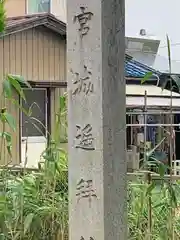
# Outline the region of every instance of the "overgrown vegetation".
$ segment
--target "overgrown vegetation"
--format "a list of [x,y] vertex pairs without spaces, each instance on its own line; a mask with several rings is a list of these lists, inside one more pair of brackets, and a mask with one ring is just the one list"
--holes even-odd
[[[68,199],[67,192],[68,188],[67,171],[67,154],[59,146],[60,136],[56,136],[54,140],[51,138],[49,144],[43,154],[44,164],[39,166],[41,168],[36,171],[29,173],[23,167],[22,171],[15,172],[12,168],[5,167],[1,169],[0,174],[0,239],[9,240],[18,240],[22,239],[43,240],[57,239],[58,236],[66,235],[68,216]],[[7,75],[3,83],[4,96],[23,111],[25,111],[13,97],[13,91],[16,91],[19,96],[24,100],[26,100],[21,84],[31,87],[27,83],[22,77],[11,75]],[[6,144],[9,155],[11,155],[12,142],[11,139],[11,133],[4,131],[7,127],[7,125],[13,130],[15,130],[15,126],[13,116],[10,115],[4,106],[0,114],[0,120],[2,123],[3,128],[1,134],[1,142],[0,140],[1,150],[2,150]],[[62,96],[60,99],[60,108],[57,114],[57,120],[56,126],[59,130],[59,125],[63,123],[58,119],[64,116],[66,109],[66,97]],[[2,151],[1,151],[0,156],[2,156]]]
[[[128,199],[128,239],[139,240],[149,239],[156,240],[176,240],[180,239],[180,182],[174,182],[173,186],[170,185],[169,181],[159,180],[154,180],[150,185],[145,181],[140,180],[129,182]],[[171,216],[171,212],[172,206],[175,214],[172,220]],[[173,238],[172,235],[172,231],[171,224],[173,224]],[[151,206],[149,206],[149,198],[151,201]],[[151,209],[151,215],[149,215],[149,209]]]
[[[67,153],[59,147],[60,137],[60,129],[66,114],[66,96],[60,97],[60,108],[56,115],[56,123],[55,130],[56,134],[53,139],[52,135],[49,144],[43,155],[45,161],[43,165],[40,165],[38,171],[27,172],[24,167],[21,171],[15,171],[11,168],[4,166],[0,171],[0,240],[54,240],[65,239],[68,227],[68,178]],[[137,179],[129,182],[128,197],[128,239],[135,240],[147,239],[158,240],[180,240],[180,181],[175,181],[163,180],[164,170],[164,165],[158,165],[160,180],[152,180],[150,175],[147,175],[147,180]],[[14,90],[23,99],[26,101],[22,86],[23,84],[30,88],[29,84],[21,77],[8,74],[3,82],[4,96],[29,116],[31,114],[24,111],[13,96]],[[0,160],[2,160],[2,149],[6,146],[8,152],[11,157],[12,141],[12,137],[11,132],[6,131],[8,125],[12,131],[16,131],[13,117],[8,112],[5,105],[0,110],[0,119],[2,126],[0,137]],[[0,32],[4,32],[5,12],[3,6],[3,1],[0,1]],[[144,82],[148,76],[145,75]]]
[[[66,234],[68,218],[68,200],[67,193],[68,189],[67,170],[67,156],[66,152],[59,148],[59,143],[60,139],[59,132],[62,122],[61,119],[64,118],[66,107],[66,97],[62,96],[60,99],[60,108],[56,115],[56,121],[55,132],[58,132],[54,137],[50,137],[49,144],[43,154],[43,157],[45,161],[43,165],[40,165],[38,171],[30,172],[28,173],[24,168],[20,171],[15,171],[7,166],[4,166],[0,171],[0,240],[42,240],[59,239],[60,235],[63,240],[63,235]],[[22,100],[26,101],[22,86],[31,87],[22,77],[10,74],[7,74],[3,83],[3,95],[0,102],[3,104],[5,98],[30,117],[31,113],[30,111],[26,112],[19,104],[19,102],[14,96],[15,92]],[[0,121],[1,125],[0,142],[0,161],[2,166],[2,160],[5,146],[11,160],[12,140],[12,131],[16,131],[16,127],[15,120],[8,110],[6,106],[2,106],[0,110]],[[3,33],[5,29],[5,17],[4,0],[0,2],[0,33]],[[8,131],[5,129],[11,129]]]
[[[14,174],[9,170],[2,171],[0,175],[1,186],[0,205],[0,239],[6,239],[17,240],[24,239],[45,240],[55,239],[59,236],[67,233],[63,232],[67,229],[67,219],[68,215],[67,202],[67,191],[66,166],[62,166],[57,169],[65,169],[58,172],[54,164],[48,164],[43,171],[28,173],[20,175]],[[66,158],[63,155],[61,159]],[[61,178],[63,174],[64,178]]]

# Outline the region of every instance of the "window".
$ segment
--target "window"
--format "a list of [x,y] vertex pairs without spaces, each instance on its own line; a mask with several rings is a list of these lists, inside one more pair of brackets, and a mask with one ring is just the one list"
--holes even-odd
[[34,90],[25,89],[26,102],[22,100],[22,106],[26,111],[27,112],[31,111],[31,115],[29,118],[23,111],[22,114],[21,122],[22,128],[22,137],[33,137],[46,136],[47,120],[47,91],[44,89],[32,89]]
[[30,14],[45,12],[50,12],[50,0],[27,0],[27,13]]

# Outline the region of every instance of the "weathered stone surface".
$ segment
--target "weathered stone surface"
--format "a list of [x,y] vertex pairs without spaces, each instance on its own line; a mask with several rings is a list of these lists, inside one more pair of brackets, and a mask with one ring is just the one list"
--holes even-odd
[[126,205],[126,173],[127,167],[125,159],[125,91],[124,68],[124,53],[125,49],[124,28],[124,0],[67,0],[68,4],[67,45],[68,52],[67,56],[68,86],[68,118],[69,134],[68,138],[69,142],[69,216],[70,226],[69,228],[70,240],[125,240],[127,228]]

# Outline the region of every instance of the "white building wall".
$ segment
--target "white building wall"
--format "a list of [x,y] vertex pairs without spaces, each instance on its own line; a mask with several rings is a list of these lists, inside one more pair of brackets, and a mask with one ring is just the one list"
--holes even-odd
[[51,13],[57,17],[57,18],[66,23],[67,13],[66,15],[67,9],[66,4],[66,0],[52,0],[51,7]]

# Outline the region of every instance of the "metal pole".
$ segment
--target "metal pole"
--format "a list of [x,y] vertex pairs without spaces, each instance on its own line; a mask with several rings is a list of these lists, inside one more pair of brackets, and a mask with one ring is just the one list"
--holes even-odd
[[146,162],[146,145],[147,131],[147,91],[145,91],[144,102],[144,127],[145,125],[144,130],[144,162]]
[[[131,146],[133,143],[133,130],[134,129],[130,128],[131,140]],[[131,114],[130,119],[130,123],[134,122],[133,121],[133,116]]]
[[147,114],[160,115],[164,114],[164,115],[179,114],[180,114],[180,111],[175,111],[169,112],[165,111],[161,112],[157,110],[158,111],[152,111],[152,112],[148,110],[147,109],[147,113],[146,113],[142,111],[143,112],[137,112],[139,111],[135,112],[126,112],[127,115],[137,115],[141,114],[142,115]]
[[137,127],[144,126],[150,126],[159,127],[157,126],[162,127],[168,126],[166,127],[175,126],[179,126],[180,128],[180,124],[165,124],[161,123],[163,124],[127,124],[126,126],[136,127],[139,126]]

